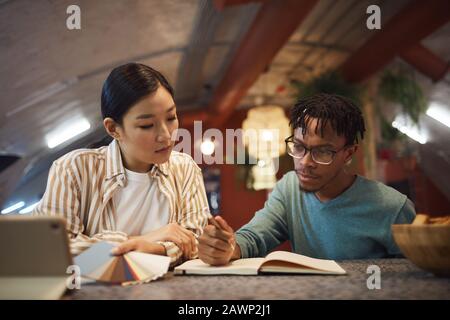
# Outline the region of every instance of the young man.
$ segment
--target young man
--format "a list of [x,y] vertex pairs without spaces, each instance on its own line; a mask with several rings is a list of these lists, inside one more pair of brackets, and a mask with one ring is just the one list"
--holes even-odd
[[258,211],[250,222],[234,233],[223,218],[216,216],[217,227],[208,224],[199,240],[199,257],[206,263],[213,265],[223,265],[234,259],[264,256],[285,240],[289,240],[294,252],[316,258],[343,260],[348,259],[379,258],[401,254],[391,235],[391,224],[411,223],[415,216],[414,206],[406,196],[381,183],[347,172],[346,165],[352,158],[358,147],[358,135],[362,140],[365,130],[364,121],[360,110],[349,100],[337,95],[319,94],[314,96],[300,100],[293,108],[290,121],[294,131],[294,135],[286,139],[288,153],[293,157],[295,170],[288,173],[278,182],[265,204],[264,208]]

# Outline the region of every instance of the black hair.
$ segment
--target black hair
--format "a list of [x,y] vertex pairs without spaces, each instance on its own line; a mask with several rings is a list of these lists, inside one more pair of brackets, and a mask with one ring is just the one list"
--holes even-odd
[[338,136],[344,136],[346,140],[346,145],[350,145],[354,143],[358,143],[358,134],[361,140],[364,138],[365,126],[361,110],[349,99],[339,95],[322,93],[300,99],[294,106],[291,112],[290,123],[293,129],[301,128],[303,136],[307,131],[312,117],[318,119],[318,123],[314,133],[320,130],[321,137],[328,122],[331,124],[332,129],[336,132]]
[[127,63],[113,69],[105,81],[103,85],[101,97],[101,110],[103,118],[109,117],[121,125],[124,115],[129,109],[143,98],[157,91],[158,87],[161,85],[174,97],[173,89],[164,76],[156,70],[148,66],[138,63]]

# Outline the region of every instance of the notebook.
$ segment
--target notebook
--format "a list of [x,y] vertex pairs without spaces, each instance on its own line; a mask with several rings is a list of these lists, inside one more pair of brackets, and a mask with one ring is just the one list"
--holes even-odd
[[161,277],[167,273],[170,263],[170,258],[165,256],[143,253],[133,251],[119,256],[112,255],[111,252],[115,245],[107,242],[100,242],[95,244],[81,254],[74,258],[74,263],[80,267],[81,276],[101,282],[126,285],[150,282]]
[[72,263],[65,223],[65,219],[54,217],[40,217],[11,215],[0,217],[0,299],[59,299],[66,291],[70,274],[67,273],[67,269]]
[[346,271],[338,265],[335,261],[331,260],[318,259],[309,257],[302,255],[284,251],[276,251],[269,254],[264,258],[251,258],[235,260],[224,266],[212,266],[205,263],[199,259],[187,261],[173,270],[176,275],[181,275],[185,274],[189,275],[255,275],[267,273],[305,274],[322,274],[339,275],[346,274]]

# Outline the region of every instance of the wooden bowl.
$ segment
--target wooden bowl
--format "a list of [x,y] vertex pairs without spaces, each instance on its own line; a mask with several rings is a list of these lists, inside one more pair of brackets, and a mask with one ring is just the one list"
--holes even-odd
[[433,273],[434,275],[442,277],[450,277],[450,225],[419,225],[399,224],[397,225],[392,225],[393,236],[395,241],[404,255],[416,265],[420,268]]

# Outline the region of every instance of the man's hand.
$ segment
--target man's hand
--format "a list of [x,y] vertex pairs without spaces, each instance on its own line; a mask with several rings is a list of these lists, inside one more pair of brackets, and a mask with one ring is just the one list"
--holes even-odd
[[191,259],[193,255],[196,250],[196,240],[193,232],[184,228],[177,223],[170,223],[170,224],[150,232],[144,235],[130,238],[133,239],[140,239],[150,243],[154,243],[158,241],[169,241],[173,242],[182,250],[184,260]]
[[206,226],[203,233],[199,239],[199,257],[202,261],[211,265],[225,265],[232,259],[239,259],[241,254],[239,246],[236,243],[233,229],[229,226],[223,218],[218,216],[214,218],[218,227],[211,224]]

